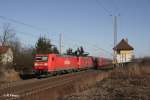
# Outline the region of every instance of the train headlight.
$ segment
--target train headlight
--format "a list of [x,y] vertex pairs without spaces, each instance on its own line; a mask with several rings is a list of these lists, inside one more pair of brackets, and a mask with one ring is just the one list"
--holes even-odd
[[48,64],[46,63],[44,63],[44,66],[48,66]]
[[38,66],[40,64],[36,63],[35,62],[34,66]]

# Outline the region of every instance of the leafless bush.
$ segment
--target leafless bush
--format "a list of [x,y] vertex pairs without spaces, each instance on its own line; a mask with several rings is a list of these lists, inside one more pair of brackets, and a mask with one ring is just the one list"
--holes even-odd
[[12,64],[0,64],[0,82],[8,82],[15,81],[20,79],[19,74],[20,73],[18,73],[13,69]]
[[137,76],[143,75],[149,73],[150,73],[150,64],[147,64],[150,62],[146,60],[149,60],[147,59],[145,60],[144,58],[141,62],[128,64],[127,66],[122,67],[118,67],[114,70],[111,72],[111,78],[133,78]]

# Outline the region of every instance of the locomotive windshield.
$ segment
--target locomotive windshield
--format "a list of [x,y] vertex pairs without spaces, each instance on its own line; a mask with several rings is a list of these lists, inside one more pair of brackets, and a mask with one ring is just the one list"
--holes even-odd
[[35,60],[38,62],[48,61],[48,56],[36,56]]

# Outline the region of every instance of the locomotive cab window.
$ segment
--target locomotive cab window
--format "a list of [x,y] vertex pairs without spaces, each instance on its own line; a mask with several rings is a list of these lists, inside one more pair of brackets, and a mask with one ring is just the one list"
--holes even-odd
[[35,60],[40,62],[40,61],[44,62],[42,61],[48,61],[48,57],[46,56],[37,56],[35,59]]

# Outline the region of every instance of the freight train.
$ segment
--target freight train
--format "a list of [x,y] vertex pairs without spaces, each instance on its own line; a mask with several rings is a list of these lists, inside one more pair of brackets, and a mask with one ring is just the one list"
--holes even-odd
[[34,73],[38,76],[45,75],[52,73],[55,74],[61,72],[73,71],[77,71],[85,69],[93,68],[97,67],[95,68],[100,68],[104,66],[106,64],[105,59],[97,57],[97,58],[90,56],[77,56],[67,55],[51,54],[36,54],[35,56],[35,60],[33,68],[34,69]]

